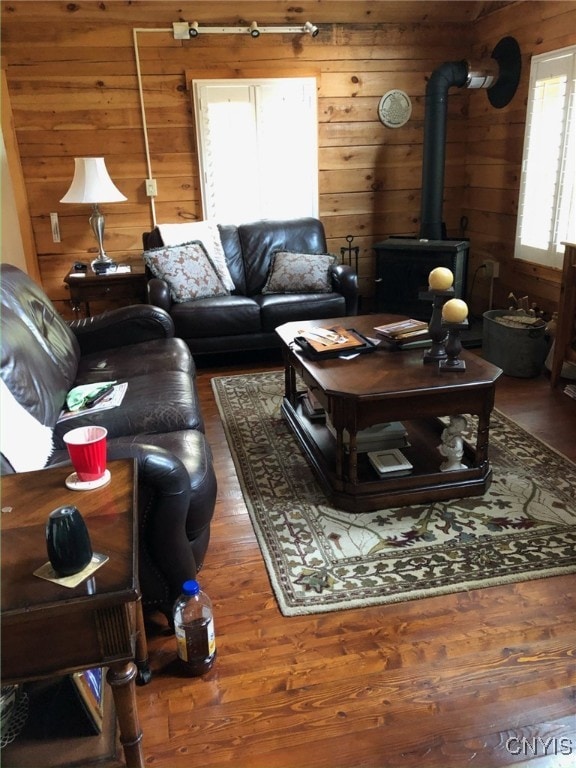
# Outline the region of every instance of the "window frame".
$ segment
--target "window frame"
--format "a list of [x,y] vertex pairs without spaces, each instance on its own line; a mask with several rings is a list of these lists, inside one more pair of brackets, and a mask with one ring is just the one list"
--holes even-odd
[[[569,46],[532,57],[531,65],[518,205],[518,212],[514,248],[514,258],[517,264],[528,263],[559,270],[562,266],[564,250],[563,241],[572,239],[570,227],[574,228],[574,196],[576,187],[573,174],[565,168],[574,169],[574,144],[576,140],[575,112],[576,108],[576,46]],[[566,85],[562,107],[562,120],[556,137],[559,143],[555,171],[552,175],[553,192],[549,191],[547,199],[541,199],[543,210],[550,203],[550,214],[543,225],[548,227],[547,244],[545,248],[525,240],[524,222],[525,212],[530,202],[527,196],[535,184],[532,174],[536,172],[531,162],[536,149],[541,147],[533,133],[539,127],[536,112],[538,106],[537,89],[544,81],[566,75]],[[567,232],[558,231],[561,206],[567,203],[571,211],[568,216]],[[566,181],[569,185],[567,198],[564,193]],[[536,183],[540,185],[540,176]]]
[[[259,177],[257,182],[252,178],[252,195],[260,201],[253,215],[234,214],[226,216],[226,223],[237,224],[249,219],[268,218],[286,218],[300,216],[319,216],[319,146],[318,131],[317,78],[313,76],[276,77],[228,78],[193,78],[190,82],[196,126],[196,140],[200,178],[200,185],[203,214],[205,218],[222,220],[222,216],[217,212],[214,191],[214,181],[211,177],[212,171],[208,164],[211,152],[206,99],[207,89],[221,89],[222,94],[235,89],[240,93],[243,89],[251,95],[247,98],[214,99],[213,103],[223,103],[227,101],[237,101],[243,105],[252,104],[254,109],[255,137],[256,145],[252,144],[252,158],[251,175]],[[307,111],[307,124],[310,134],[305,147],[298,143],[298,157],[294,154],[287,173],[306,174],[306,187],[304,196],[299,186],[298,193],[294,197],[296,207],[283,216],[280,207],[274,215],[265,212],[270,206],[268,190],[270,186],[262,186],[264,177],[270,177],[267,162],[270,156],[270,138],[275,128],[269,129],[275,118],[269,111],[266,115],[266,106],[278,95],[272,92],[275,85],[288,90],[301,88],[303,96],[301,101]],[[274,181],[280,190],[284,180],[280,174]],[[267,141],[262,142],[261,137],[262,130]],[[263,157],[267,148],[268,155]]]

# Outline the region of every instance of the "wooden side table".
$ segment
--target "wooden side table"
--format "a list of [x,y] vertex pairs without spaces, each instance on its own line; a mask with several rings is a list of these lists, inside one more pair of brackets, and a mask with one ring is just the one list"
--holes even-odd
[[[102,488],[84,492],[68,490],[65,485],[70,466],[4,476],[2,480],[1,603],[2,684],[6,685],[59,676],[94,667],[108,666],[107,681],[112,689],[126,764],[130,768],[143,768],[142,735],[138,717],[135,687],[137,672],[136,660],[142,670],[147,671],[147,650],[137,573],[137,563],[136,462],[131,459],[110,462],[111,482]],[[35,576],[34,571],[47,562],[45,527],[49,513],[60,505],[76,505],[86,521],[94,551],[110,558],[89,578],[72,589]]]
[[90,301],[116,301],[121,304],[142,303],[146,301],[146,288],[147,280],[144,267],[131,267],[131,272],[115,272],[99,275],[89,271],[78,276],[78,272],[70,271],[63,280],[69,288],[72,307],[76,317],[80,317],[80,308],[84,303],[85,316],[90,318]]

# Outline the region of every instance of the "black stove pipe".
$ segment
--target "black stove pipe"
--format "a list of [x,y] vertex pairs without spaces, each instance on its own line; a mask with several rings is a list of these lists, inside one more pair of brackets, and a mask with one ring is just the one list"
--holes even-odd
[[442,218],[445,160],[448,89],[453,86],[461,87],[467,84],[469,77],[469,67],[466,61],[446,62],[438,67],[431,75],[426,88],[422,175],[420,239],[433,240],[442,240],[444,232]]

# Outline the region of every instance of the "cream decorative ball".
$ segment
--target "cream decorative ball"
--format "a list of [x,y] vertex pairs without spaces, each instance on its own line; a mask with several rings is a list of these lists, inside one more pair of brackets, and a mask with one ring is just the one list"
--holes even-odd
[[452,287],[454,279],[453,273],[447,267],[438,267],[429,272],[429,288],[436,290],[447,290]]
[[443,305],[442,312],[442,317],[446,322],[459,323],[463,322],[468,317],[468,306],[463,300],[454,298],[449,300]]

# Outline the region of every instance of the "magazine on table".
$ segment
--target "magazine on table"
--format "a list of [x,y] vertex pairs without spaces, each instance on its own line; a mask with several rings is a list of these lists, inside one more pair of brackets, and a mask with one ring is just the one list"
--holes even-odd
[[[92,404],[88,404],[73,410],[66,408],[62,410],[58,419],[58,423],[89,413],[94,413],[115,408],[121,404],[127,390],[128,382],[118,384],[114,384],[102,394],[101,398]],[[93,385],[97,395],[97,389],[98,385]]]
[[362,345],[364,341],[356,336],[351,330],[336,326],[336,327],[328,329],[314,327],[301,330],[299,336],[304,338],[315,351],[320,353],[328,351],[341,350],[357,347]]
[[331,358],[340,356],[344,353],[361,353],[375,350],[377,345],[354,329],[347,329],[341,326],[336,326],[329,329],[315,326],[300,330],[293,340],[305,354],[313,359]]

